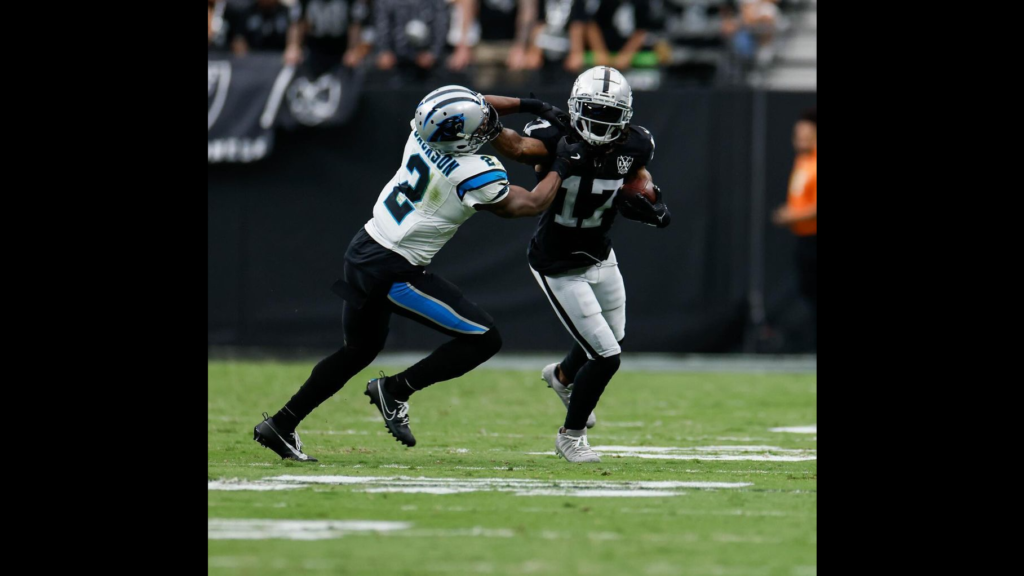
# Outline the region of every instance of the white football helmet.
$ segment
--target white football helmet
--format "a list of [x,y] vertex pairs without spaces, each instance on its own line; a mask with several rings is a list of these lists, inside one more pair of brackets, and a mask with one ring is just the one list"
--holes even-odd
[[484,99],[483,95],[458,85],[450,85],[439,88],[427,95],[417,107],[413,124],[423,142],[433,149],[446,154],[461,155],[475,153],[481,146],[497,137],[501,133],[502,127],[496,110]]
[[597,66],[582,73],[575,81],[568,103],[572,125],[584,140],[595,146],[611,143],[619,137],[626,128],[633,114],[632,103],[632,91],[627,81],[618,70],[605,66]]

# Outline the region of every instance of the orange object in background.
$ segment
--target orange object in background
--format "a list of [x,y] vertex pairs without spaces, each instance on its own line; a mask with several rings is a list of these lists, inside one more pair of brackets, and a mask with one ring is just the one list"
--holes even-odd
[[[816,148],[811,152],[798,155],[795,161],[790,180],[787,202],[787,206],[793,213],[797,214],[805,212],[812,208],[816,209],[817,165]],[[816,218],[791,224],[790,228],[793,233],[799,236],[805,236],[816,235],[817,229]]]

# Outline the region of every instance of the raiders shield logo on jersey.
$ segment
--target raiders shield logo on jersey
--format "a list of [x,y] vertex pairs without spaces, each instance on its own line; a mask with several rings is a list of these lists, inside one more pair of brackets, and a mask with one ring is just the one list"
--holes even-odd
[[619,156],[617,160],[618,170],[620,174],[627,174],[633,162],[633,157],[627,156]]

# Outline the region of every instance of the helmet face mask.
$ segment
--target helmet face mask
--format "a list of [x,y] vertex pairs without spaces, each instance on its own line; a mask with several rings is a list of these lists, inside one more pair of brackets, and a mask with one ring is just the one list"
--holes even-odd
[[459,155],[475,153],[479,148],[499,135],[502,129],[498,114],[482,95],[462,86],[450,85],[438,89],[428,94],[418,106],[412,123],[419,136],[427,146],[441,153]]
[[599,66],[586,71],[578,77],[574,85],[569,102],[570,115],[573,127],[585,141],[595,146],[607,145],[619,138],[626,129],[633,113],[631,89],[623,76],[615,69],[603,66]]
[[486,103],[484,120],[474,133],[469,136],[469,147],[474,152],[487,143],[492,141],[498,137],[503,129],[499,115],[492,105]]

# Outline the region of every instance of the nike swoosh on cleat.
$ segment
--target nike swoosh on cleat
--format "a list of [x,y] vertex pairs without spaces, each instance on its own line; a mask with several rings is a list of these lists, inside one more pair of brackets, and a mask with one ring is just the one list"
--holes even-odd
[[279,435],[276,431],[272,429],[274,433],[296,457],[304,461],[307,457],[306,455],[298,451],[293,447]]
[[385,419],[389,421],[393,420],[398,410],[389,410],[386,405],[386,401],[384,399],[382,394],[380,381],[378,379],[378,396],[382,410],[384,414]]
[[582,157],[580,156],[582,155],[578,154],[573,156],[572,155],[571,159],[578,160]]

